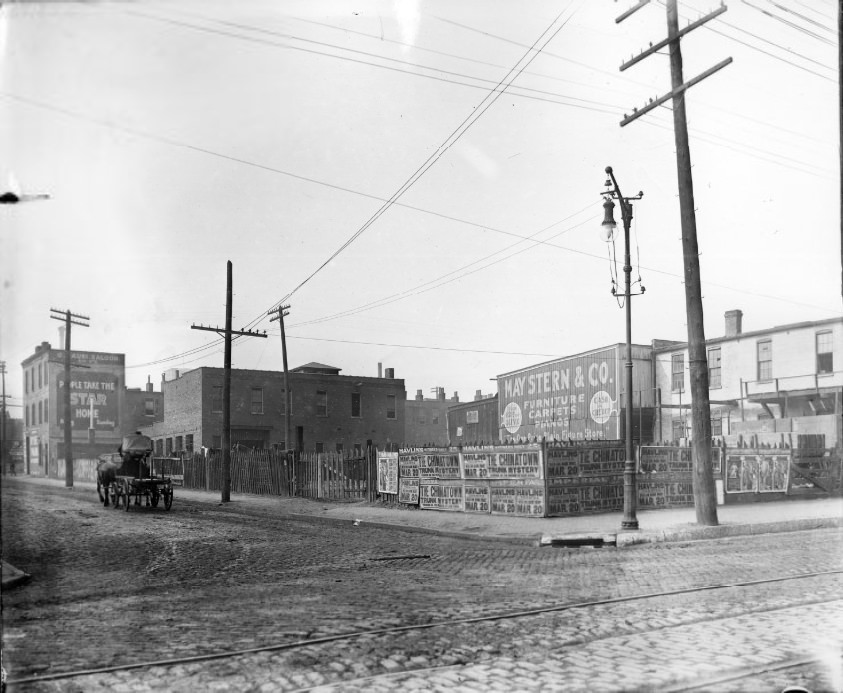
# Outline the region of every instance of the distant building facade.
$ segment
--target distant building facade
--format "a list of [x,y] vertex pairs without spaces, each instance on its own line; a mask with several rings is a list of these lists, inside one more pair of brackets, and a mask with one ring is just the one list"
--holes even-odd
[[449,442],[450,446],[473,445],[487,445],[499,443],[500,430],[499,399],[497,394],[485,396],[478,390],[473,401],[453,404],[448,408],[448,424]]
[[447,446],[449,438],[448,433],[448,411],[450,406],[460,400],[457,392],[451,400],[446,399],[444,387],[435,387],[435,398],[424,398],[422,390],[418,390],[414,399],[407,399],[405,406],[405,425],[404,444],[408,446],[422,447],[427,446]]
[[[92,458],[104,452],[117,450],[125,430],[122,417],[125,410],[125,356],[121,353],[114,353],[71,350],[70,391],[73,458]],[[50,464],[55,465],[59,459],[64,459],[64,408],[65,378],[65,351],[52,348],[49,342],[42,342],[29,357],[22,362],[23,378],[24,463],[26,473],[45,474]]]
[[[283,372],[274,371],[233,369],[231,373],[231,444],[262,449],[288,446],[300,450],[323,452],[364,450],[369,443],[384,447],[403,445],[406,396],[403,379],[340,375],[340,369],[322,364],[311,363],[288,371],[292,403],[290,414],[291,441],[285,443],[285,421],[286,403]],[[162,383],[164,414],[163,420],[141,430],[154,440],[156,455],[195,451],[201,448],[220,448],[222,444],[223,381],[225,369],[204,367],[183,373]]]
[[[725,336],[706,340],[713,437],[758,436],[761,443],[790,443],[798,434],[824,434],[828,448],[841,443],[841,417],[843,402],[843,318],[785,325],[748,332],[742,330],[743,313],[739,309],[725,313]],[[690,404],[691,399],[687,343],[654,349],[655,384],[661,391],[660,427],[665,431],[665,438],[676,440],[691,438]]]

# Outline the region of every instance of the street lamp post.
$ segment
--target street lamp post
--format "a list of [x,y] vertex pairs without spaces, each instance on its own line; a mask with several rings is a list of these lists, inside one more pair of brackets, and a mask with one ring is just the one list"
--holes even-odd
[[[633,390],[632,367],[631,312],[631,267],[629,235],[631,222],[633,214],[632,201],[643,198],[643,192],[634,197],[623,197],[611,168],[607,166],[605,170],[609,178],[606,182],[607,189],[604,193],[604,219],[601,225],[603,238],[608,242],[614,238],[614,232],[617,226],[613,216],[614,203],[613,198],[617,200],[620,207],[624,232],[624,265],[623,269],[625,277],[624,301],[626,320],[625,402],[625,436],[624,493],[622,529],[638,529],[639,525],[636,514],[637,508],[637,493],[636,472],[632,438],[632,394]],[[641,294],[645,290],[642,285]],[[616,294],[614,286],[612,292]]]

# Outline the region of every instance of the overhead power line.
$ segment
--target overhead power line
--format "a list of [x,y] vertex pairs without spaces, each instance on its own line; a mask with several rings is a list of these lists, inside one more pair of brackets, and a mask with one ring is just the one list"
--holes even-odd
[[[431,168],[500,97],[508,87],[539,54],[567,23],[567,19],[546,39],[540,49],[535,47],[548,34],[564,13],[564,10],[551,23],[528,50],[499,82],[446,139],[374,214],[314,271],[303,280],[290,292],[272,307],[285,302],[320,272],[373,224]],[[517,66],[526,60],[522,67]]]

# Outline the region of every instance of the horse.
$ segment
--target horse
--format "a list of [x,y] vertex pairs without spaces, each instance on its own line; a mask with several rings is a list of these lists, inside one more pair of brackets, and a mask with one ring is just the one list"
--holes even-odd
[[109,490],[112,484],[116,481],[117,471],[122,465],[122,460],[116,463],[109,455],[108,459],[101,459],[96,468],[97,478],[97,492],[100,500],[106,508],[109,504]]

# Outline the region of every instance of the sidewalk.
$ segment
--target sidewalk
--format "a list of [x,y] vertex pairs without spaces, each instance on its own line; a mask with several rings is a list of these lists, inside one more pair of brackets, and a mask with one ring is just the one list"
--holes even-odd
[[[474,538],[537,546],[613,545],[620,547],[652,542],[684,541],[834,527],[843,527],[843,498],[801,499],[717,506],[719,526],[711,527],[697,525],[694,507],[641,511],[637,513],[639,530],[621,530],[622,513],[618,512],[563,518],[532,518],[390,507],[366,502],[340,502],[241,494],[231,494],[232,501],[224,506],[234,512],[250,507],[289,517],[329,523],[350,523],[359,527],[373,526],[466,538]],[[177,511],[180,498],[222,505],[219,491],[209,492],[176,487],[173,509]],[[11,483],[40,484],[63,488],[65,481],[20,475]],[[77,482],[70,492],[95,494],[95,483]]]

